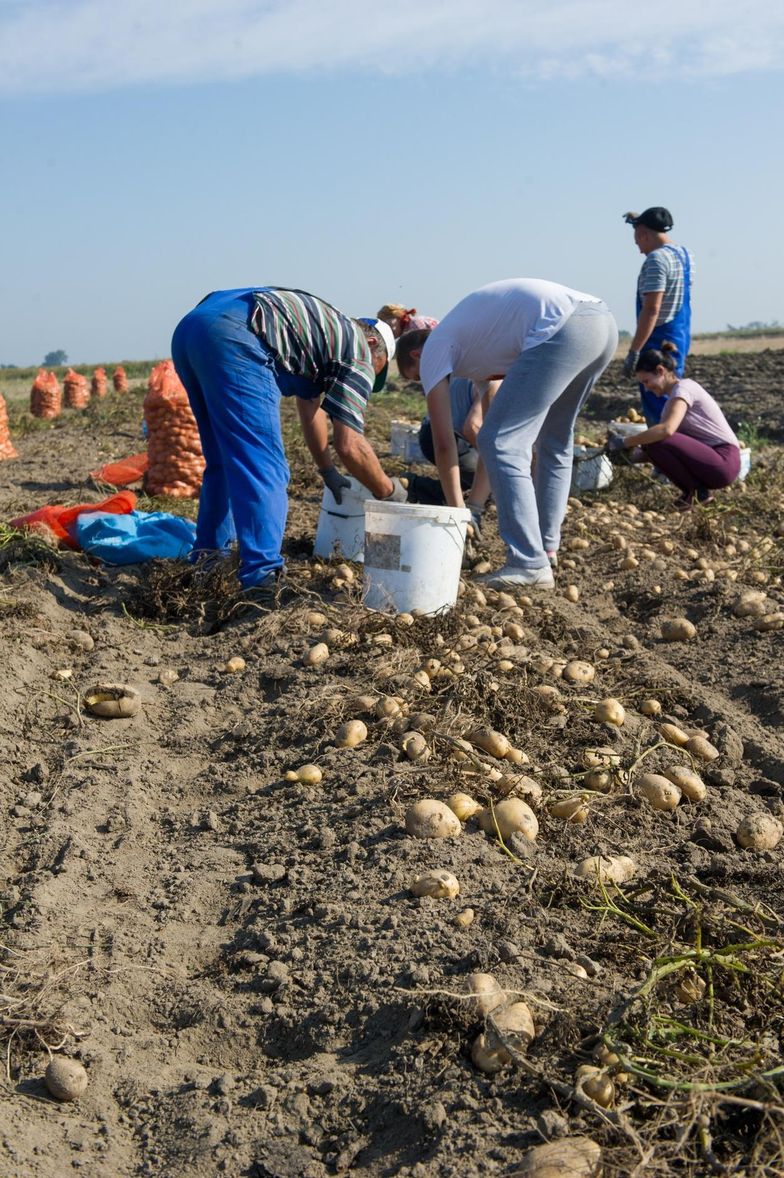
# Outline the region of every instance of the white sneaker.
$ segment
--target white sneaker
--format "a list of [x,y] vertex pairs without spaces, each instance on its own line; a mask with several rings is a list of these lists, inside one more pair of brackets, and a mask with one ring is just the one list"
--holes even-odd
[[519,566],[507,565],[496,571],[477,577],[477,581],[491,588],[516,588],[527,587],[548,590],[554,589],[554,580],[552,570],[549,565],[541,568],[527,568]]

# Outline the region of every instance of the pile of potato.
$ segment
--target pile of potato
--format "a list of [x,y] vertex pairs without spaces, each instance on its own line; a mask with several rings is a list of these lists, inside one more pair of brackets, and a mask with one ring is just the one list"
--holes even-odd
[[91,394],[93,398],[102,399],[107,395],[108,385],[106,373],[104,367],[97,367],[94,372],[91,383]]
[[11,459],[17,457],[17,453],[13,444],[10,434],[6,404],[4,397],[0,393],[0,460]]
[[149,465],[144,482],[145,491],[152,495],[165,495],[177,498],[193,498],[198,496],[205,465],[197,425],[189,404],[187,394],[178,377],[171,360],[165,360],[153,368],[144,402],[144,414],[148,429],[148,451]]
[[120,393],[126,393],[129,387],[127,375],[123,366],[118,365],[113,372],[113,387],[115,392]]
[[64,403],[67,408],[83,409],[88,406],[90,398],[90,389],[86,377],[76,373],[73,369],[69,369],[63,380],[64,398]]
[[31,388],[30,401],[30,412],[32,416],[42,419],[53,419],[60,416],[62,407],[62,397],[59,382],[55,373],[40,368]]

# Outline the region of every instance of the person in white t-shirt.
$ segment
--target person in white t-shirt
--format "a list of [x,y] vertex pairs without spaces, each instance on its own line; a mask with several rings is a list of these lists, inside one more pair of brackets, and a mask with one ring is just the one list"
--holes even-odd
[[660,421],[643,432],[624,439],[612,436],[607,447],[611,452],[641,446],[646,456],[682,491],[675,509],[690,510],[695,496],[699,503],[710,503],[714,498],[713,492],[734,482],[740,473],[740,449],[738,440],[714,398],[695,380],[678,377],[677,349],[666,340],[660,349],[646,349],[639,357],[635,371],[638,380],[661,405]]
[[[467,502],[473,516],[480,518],[484,502],[473,497],[485,467],[497,505],[499,532],[507,547],[506,566],[485,578],[489,585],[554,587],[551,565],[555,563],[571,482],[574,423],[582,405],[617,349],[618,328],[610,311],[601,299],[543,279],[515,278],[486,285],[460,301],[432,331],[408,331],[397,342],[396,359],[403,378],[422,381],[432,427],[436,462],[448,506],[463,506],[450,400],[449,376],[465,377],[474,381],[502,381],[491,403],[489,397],[477,444],[482,462]],[[532,479],[531,462],[534,443],[537,451],[536,471]]]

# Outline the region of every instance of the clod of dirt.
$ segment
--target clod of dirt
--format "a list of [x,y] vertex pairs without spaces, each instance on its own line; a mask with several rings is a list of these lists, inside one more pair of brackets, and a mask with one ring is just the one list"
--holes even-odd
[[456,815],[445,803],[432,799],[423,799],[413,804],[407,811],[405,817],[405,829],[412,837],[430,839],[455,838],[461,834],[462,826]]
[[512,1174],[511,1178],[599,1178],[601,1171],[601,1150],[598,1144],[586,1137],[579,1136],[561,1138],[560,1140],[533,1147],[524,1157],[521,1167]]
[[141,700],[138,690],[126,684],[98,684],[85,693],[83,700],[84,706],[90,714],[104,718],[130,718],[139,714],[141,707]]
[[44,1077],[46,1086],[53,1097],[58,1100],[65,1102],[77,1100],[86,1090],[88,1083],[88,1075],[82,1064],[75,1060],[62,1056],[54,1056],[48,1065]]

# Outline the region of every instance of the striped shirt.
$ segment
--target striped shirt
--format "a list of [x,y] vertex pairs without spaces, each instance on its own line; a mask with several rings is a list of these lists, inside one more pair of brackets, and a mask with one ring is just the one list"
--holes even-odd
[[684,299],[684,268],[683,255],[688,254],[690,266],[690,286],[693,279],[694,261],[691,253],[684,248],[671,245],[667,245],[658,248],[647,255],[641,269],[638,281],[638,294],[642,300],[645,294],[663,292],[663,298],[656,326],[670,322],[680,312]]
[[369,346],[363,332],[357,324],[326,302],[304,291],[270,287],[253,292],[255,307],[251,317],[251,327],[269,347],[285,371],[313,383],[315,396],[323,396],[322,407],[332,418],[340,421],[358,433],[363,433],[366,407],[376,379]]

